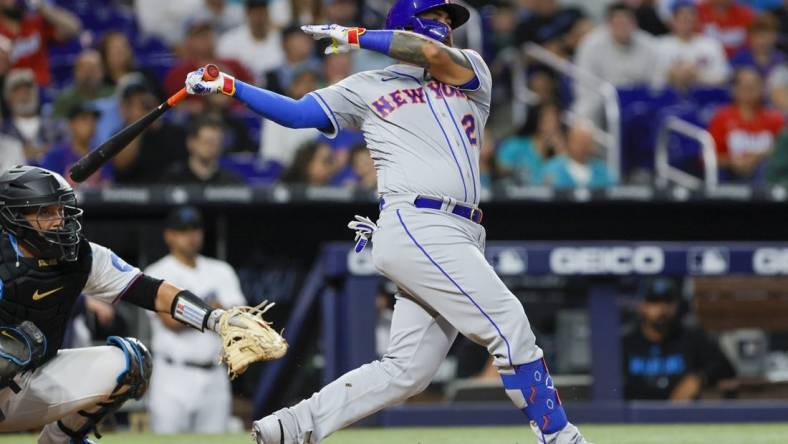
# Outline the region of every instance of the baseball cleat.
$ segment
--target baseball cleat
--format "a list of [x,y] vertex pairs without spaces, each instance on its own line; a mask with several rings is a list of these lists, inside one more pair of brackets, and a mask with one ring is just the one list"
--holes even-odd
[[535,422],[531,421],[530,424],[532,430],[536,436],[538,444],[592,444],[585,439],[580,432],[577,427],[570,423],[566,425],[566,427],[558,432],[550,434],[545,434],[541,432]]

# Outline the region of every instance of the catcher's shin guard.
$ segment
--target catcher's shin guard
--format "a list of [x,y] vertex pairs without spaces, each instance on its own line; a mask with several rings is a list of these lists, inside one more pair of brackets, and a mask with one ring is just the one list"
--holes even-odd
[[507,374],[502,372],[501,376],[506,393],[531,421],[535,422],[541,432],[545,434],[554,433],[561,430],[567,425],[568,421],[557,391],[543,359],[513,367],[514,374]]
[[126,367],[117,378],[117,384],[106,401],[97,404],[97,408],[92,411],[81,410],[77,413],[86,418],[85,422],[75,430],[65,425],[62,421],[58,421],[58,427],[65,433],[71,437],[73,441],[78,443],[87,442],[86,435],[93,431],[98,439],[102,437],[96,428],[103,418],[119,409],[128,399],[139,399],[144,395],[148,387],[152,369],[152,358],[146,347],[137,339],[128,337],[124,338],[116,336],[110,336],[107,340],[108,344],[119,348],[123,351],[126,361]]

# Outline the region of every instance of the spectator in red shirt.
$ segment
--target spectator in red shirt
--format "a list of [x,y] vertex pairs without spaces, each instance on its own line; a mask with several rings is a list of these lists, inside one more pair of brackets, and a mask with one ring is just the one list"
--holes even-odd
[[46,87],[50,82],[50,75],[47,45],[50,41],[64,41],[76,36],[81,30],[82,25],[78,17],[68,11],[49,2],[41,0],[23,2],[16,0],[0,0],[0,34],[12,40],[11,64],[15,68],[28,68],[33,69],[39,86]]
[[719,166],[732,180],[742,180],[757,181],[761,180],[764,161],[773,152],[775,137],[783,128],[783,118],[780,113],[764,106],[764,83],[758,72],[750,68],[744,68],[736,71],[734,78],[733,92],[734,102],[719,109],[710,122],[709,129],[716,144]]
[[254,79],[247,69],[237,60],[217,57],[215,53],[216,37],[210,17],[203,15],[198,15],[187,20],[185,37],[180,51],[180,60],[167,74],[164,81],[164,90],[167,95],[173,94],[184,87],[184,79],[188,73],[209,63],[216,63],[222,71],[228,73],[245,82],[254,83]]
[[748,39],[748,31],[756,17],[755,14],[749,6],[737,4],[735,0],[707,0],[698,5],[699,28],[701,32],[720,41],[723,45],[729,58],[736,52],[746,47]]

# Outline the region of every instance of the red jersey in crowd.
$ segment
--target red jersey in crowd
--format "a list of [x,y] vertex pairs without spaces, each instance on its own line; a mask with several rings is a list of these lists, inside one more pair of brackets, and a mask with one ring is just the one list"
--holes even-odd
[[733,53],[747,46],[748,40],[748,29],[756,17],[754,12],[748,6],[735,3],[730,5],[727,10],[721,11],[714,8],[707,1],[698,5],[698,24],[700,32],[719,41],[723,45],[729,59]]
[[13,68],[29,68],[34,71],[37,82],[40,86],[48,86],[50,82],[50,74],[47,44],[54,36],[54,27],[39,14],[31,13],[25,15],[20,24],[20,31],[16,33],[0,22],[0,33],[10,39],[12,44],[10,59]]
[[735,105],[729,105],[719,109],[712,119],[709,125],[709,130],[715,140],[718,156],[725,158],[731,156],[736,156],[747,153],[759,154],[772,148],[777,134],[783,130],[783,116],[777,111],[766,108],[761,108],[752,119],[745,119]]

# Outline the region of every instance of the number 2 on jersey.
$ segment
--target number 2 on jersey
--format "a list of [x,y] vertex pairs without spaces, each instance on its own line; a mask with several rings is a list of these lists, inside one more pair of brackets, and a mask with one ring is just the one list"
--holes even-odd
[[474,118],[472,114],[466,114],[461,118],[461,123],[465,130],[467,136],[470,143],[475,146],[477,145],[476,128],[476,123]]

